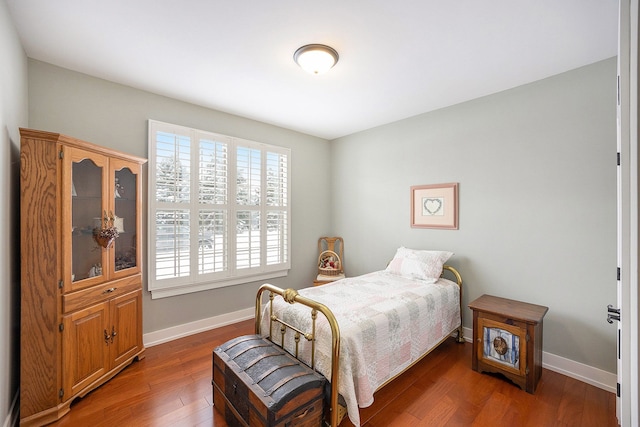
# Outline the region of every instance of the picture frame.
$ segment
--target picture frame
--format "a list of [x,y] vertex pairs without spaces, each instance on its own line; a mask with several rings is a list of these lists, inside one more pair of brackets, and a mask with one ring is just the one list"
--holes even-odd
[[410,194],[411,204],[411,228],[458,229],[458,183],[446,183],[444,184],[439,184],[412,186]]

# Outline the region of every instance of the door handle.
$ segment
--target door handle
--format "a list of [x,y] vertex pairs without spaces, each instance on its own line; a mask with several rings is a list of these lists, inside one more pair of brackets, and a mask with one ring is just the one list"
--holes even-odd
[[615,309],[612,305],[608,305],[607,308],[607,322],[611,324],[613,323],[613,320],[620,321],[620,309]]

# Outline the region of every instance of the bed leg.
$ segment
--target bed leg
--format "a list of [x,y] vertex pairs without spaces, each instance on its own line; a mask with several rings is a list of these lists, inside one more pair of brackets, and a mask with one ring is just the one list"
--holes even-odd
[[464,343],[465,341],[463,333],[463,329],[462,324],[458,329],[456,340],[459,343]]

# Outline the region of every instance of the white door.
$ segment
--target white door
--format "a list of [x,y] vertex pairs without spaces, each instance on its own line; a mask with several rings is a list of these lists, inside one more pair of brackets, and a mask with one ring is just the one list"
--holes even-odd
[[610,319],[619,319],[617,323],[618,343],[617,354],[618,396],[616,400],[618,422],[622,427],[639,425],[638,408],[639,404],[638,361],[638,230],[638,54],[638,0],[620,0],[618,59],[617,135],[618,151],[618,261],[617,307],[608,308]]
[[[619,314],[623,306],[622,271],[622,265],[627,264],[624,260],[625,246],[629,244],[624,237],[629,235],[627,221],[624,214],[624,208],[628,202],[623,194],[627,187],[628,173],[627,159],[628,131],[623,126],[628,125],[628,107],[623,105],[627,103],[627,97],[622,95],[622,91],[627,87],[628,73],[628,57],[625,53],[628,49],[628,29],[627,20],[629,5],[628,0],[619,0],[619,27],[617,71],[617,196],[617,299],[615,307],[608,306],[607,322],[613,323],[617,313],[617,346],[616,350],[617,362],[617,382],[616,415],[620,426],[625,424],[621,421],[628,417],[628,410],[622,407],[620,396],[622,377],[624,370],[622,362],[622,323]],[[625,155],[625,166],[622,168],[622,158],[623,150]],[[613,315],[612,311],[618,311]]]

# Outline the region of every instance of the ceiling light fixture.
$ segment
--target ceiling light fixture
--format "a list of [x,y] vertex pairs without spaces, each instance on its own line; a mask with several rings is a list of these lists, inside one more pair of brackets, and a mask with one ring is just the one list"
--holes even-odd
[[339,56],[336,50],[328,46],[320,44],[310,44],[301,47],[296,50],[293,57],[295,61],[303,70],[316,75],[321,74],[329,70],[337,63]]

